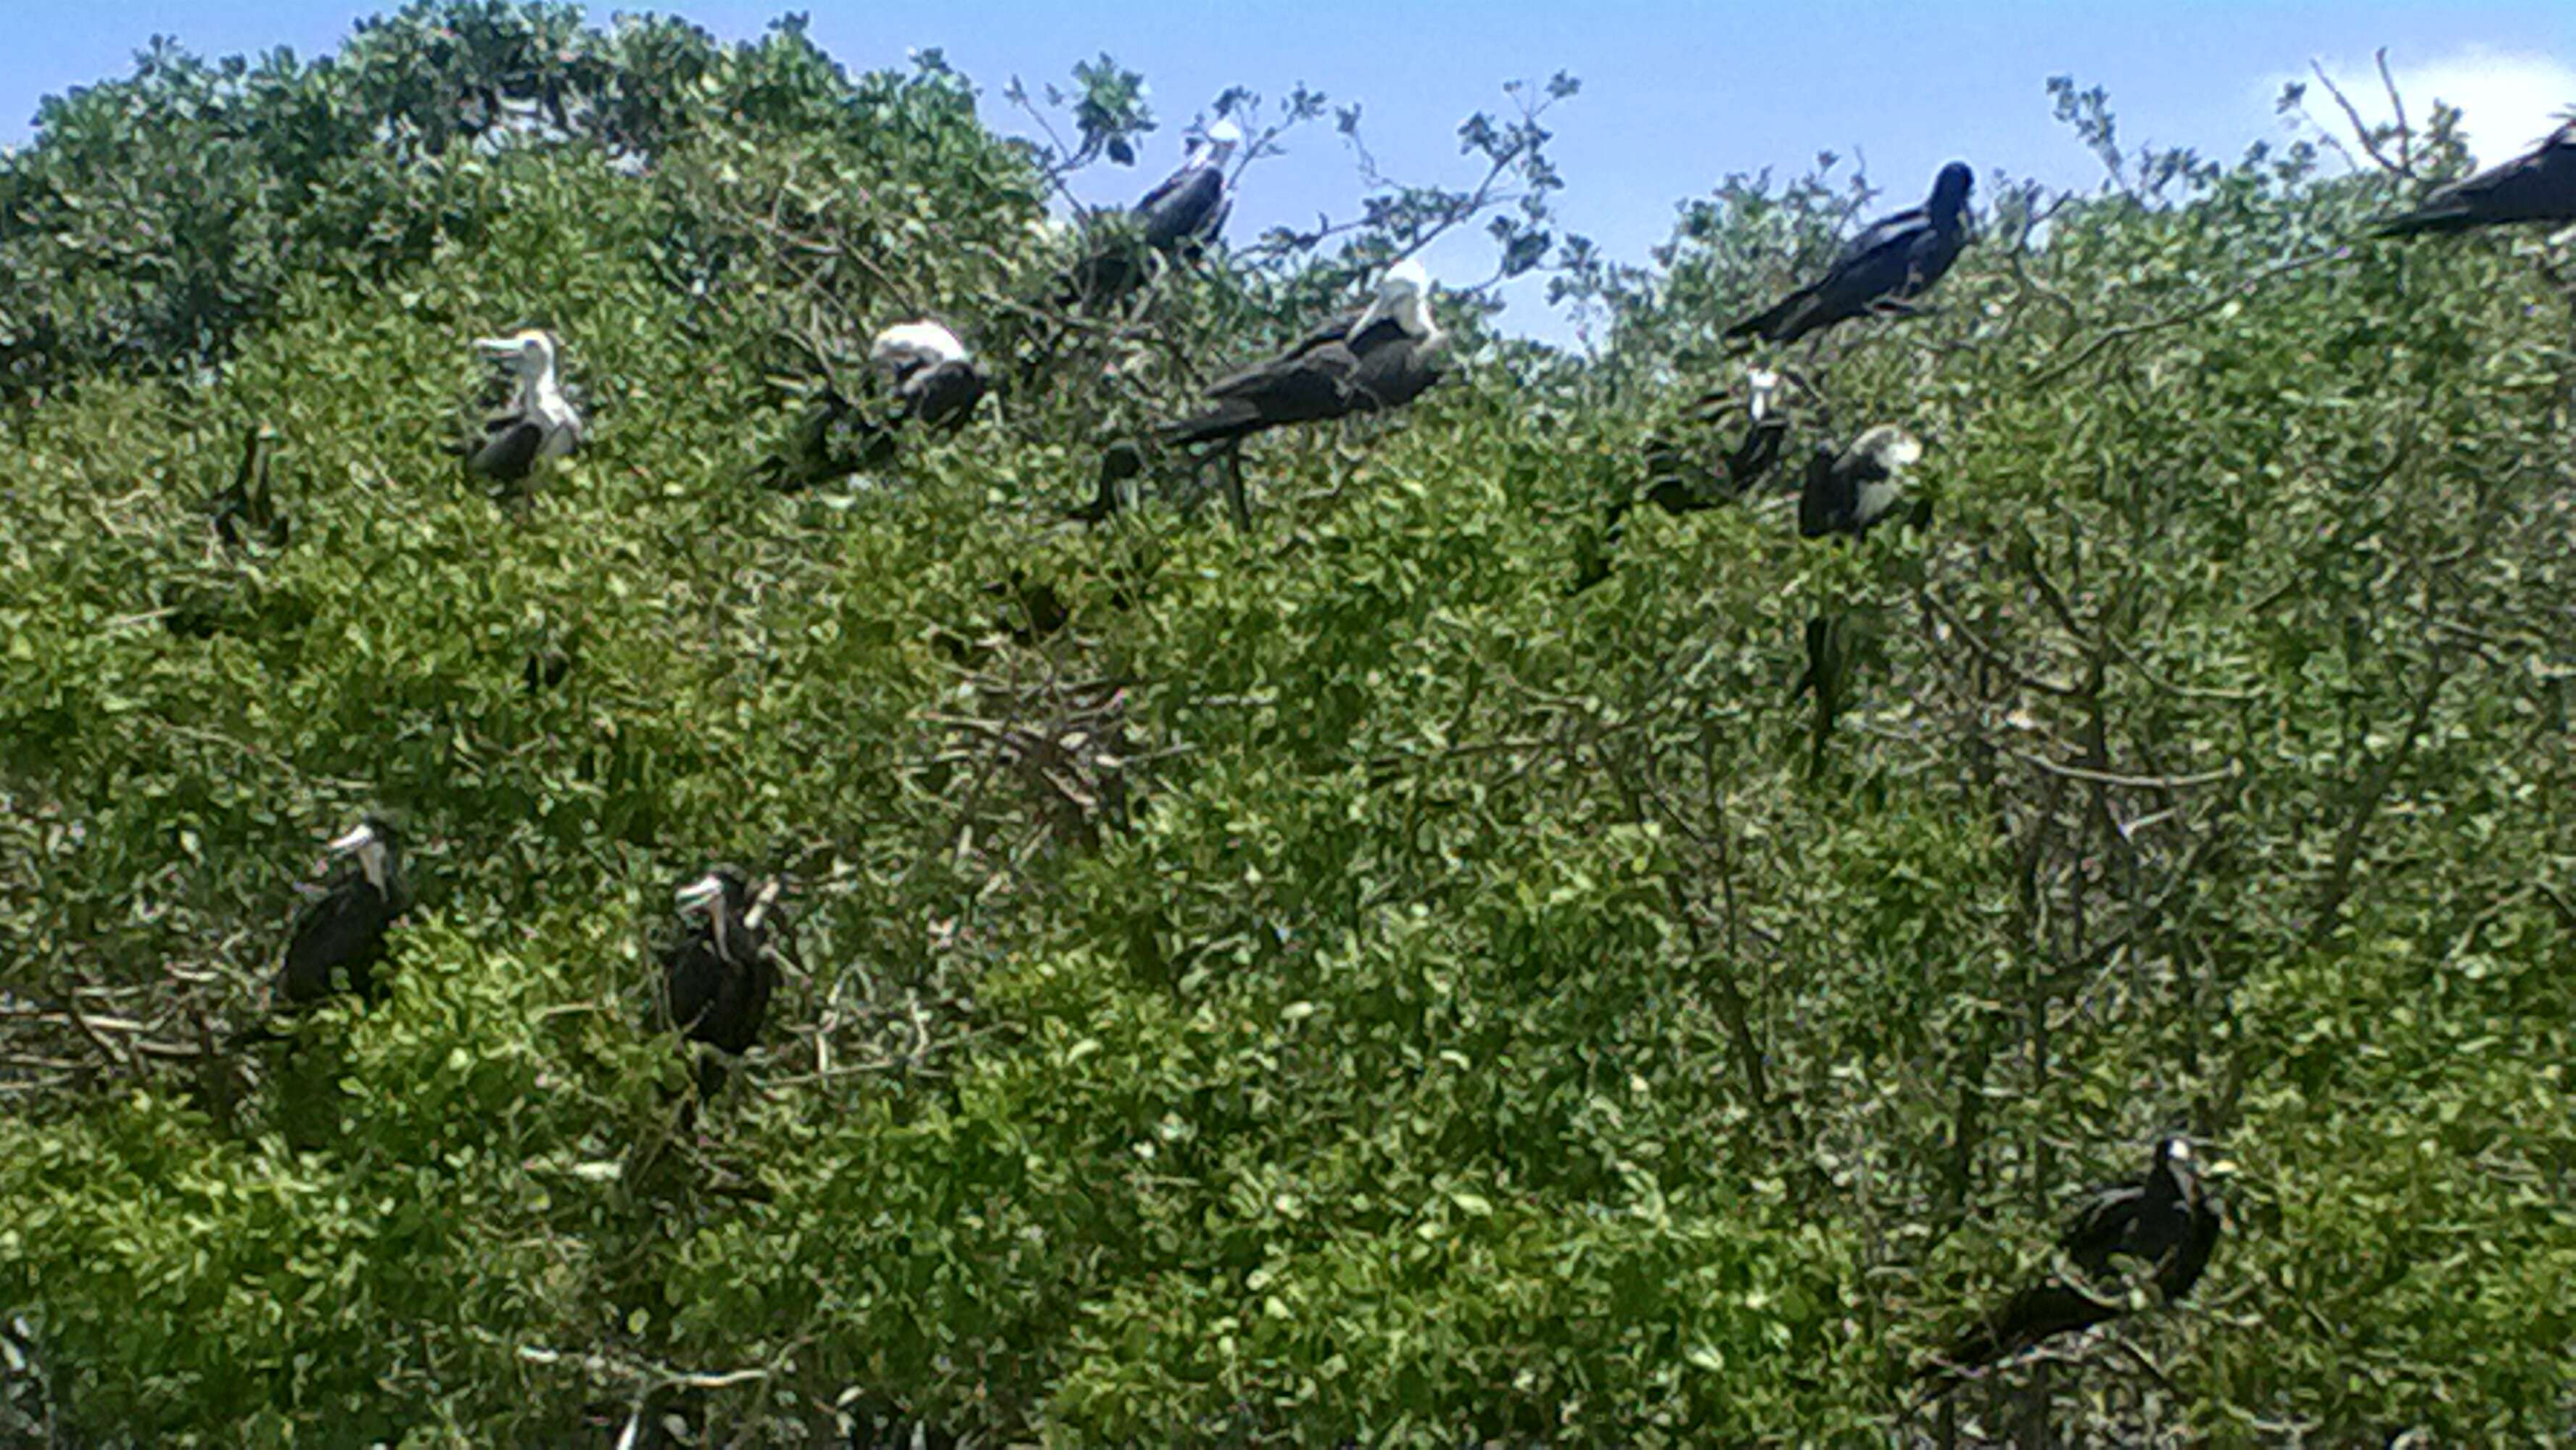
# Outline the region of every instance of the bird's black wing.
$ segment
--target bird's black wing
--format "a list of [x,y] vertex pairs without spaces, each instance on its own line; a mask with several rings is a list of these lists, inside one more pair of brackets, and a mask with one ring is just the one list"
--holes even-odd
[[1168,252],[1184,241],[1211,234],[1227,199],[1224,175],[1220,166],[1206,165],[1176,174],[1149,193],[1135,208],[1147,247]]
[[2110,1275],[2112,1255],[2132,1251],[2146,1190],[2137,1183],[2126,1183],[2099,1188],[2083,1202],[2060,1238],[2059,1247],[2087,1273],[2098,1277]]
[[2531,153],[2437,190],[2421,208],[2374,224],[2374,231],[2385,236],[2456,232],[2484,226],[2530,221],[2576,221],[2576,123],[2569,123]]
[[911,415],[927,427],[940,431],[963,425],[986,390],[983,377],[971,362],[951,361],[925,370],[907,382],[903,392]]
[[1376,412],[1406,405],[1437,381],[1439,374],[1433,360],[1411,335],[1392,325],[1385,331],[1374,325],[1348,346],[1357,364],[1345,383],[1351,411]]
[[1988,1365],[2056,1336],[2089,1327],[2111,1318],[2117,1310],[2052,1277],[2018,1292],[1956,1340],[1941,1359],[1926,1367],[1927,1374],[1968,1370]]
[[488,425],[485,441],[467,457],[467,468],[473,473],[504,482],[518,481],[529,474],[545,439],[546,431],[543,425],[532,418],[514,417],[500,420]]
[[709,936],[701,930],[676,937],[666,945],[663,956],[665,975],[665,1002],[672,1028],[693,1039],[698,1037],[718,994],[724,972]]
[[1802,538],[1816,538],[1849,526],[1853,505],[1853,485],[1830,451],[1820,447],[1811,455],[1806,471],[1799,506],[1799,525]]
[[318,898],[305,905],[295,918],[279,982],[288,1003],[300,1006],[320,1002],[335,992],[334,971],[345,971],[353,988],[364,998],[373,995],[372,966],[382,957],[384,933],[393,915],[385,898],[362,875],[352,871]]
[[1872,255],[1888,248],[1910,247],[1918,237],[1933,231],[1927,210],[1921,206],[1891,214],[1873,223],[1848,241],[1837,255],[1831,270],[1838,271],[1856,266]]

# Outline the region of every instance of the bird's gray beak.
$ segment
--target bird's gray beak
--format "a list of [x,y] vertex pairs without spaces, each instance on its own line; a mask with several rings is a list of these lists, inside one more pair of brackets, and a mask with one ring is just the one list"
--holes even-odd
[[680,889],[675,895],[675,904],[682,913],[688,914],[708,910],[722,894],[722,883],[719,878],[710,875]]
[[327,843],[326,850],[335,855],[355,854],[365,878],[380,891],[386,889],[386,858],[383,839],[371,827],[363,823],[350,832]]

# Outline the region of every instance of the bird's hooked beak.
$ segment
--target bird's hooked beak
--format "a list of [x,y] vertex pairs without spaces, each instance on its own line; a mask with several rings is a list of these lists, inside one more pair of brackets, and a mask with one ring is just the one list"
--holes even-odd
[[723,892],[723,881],[716,875],[711,873],[679,889],[675,894],[675,904],[683,915],[703,914],[713,909],[721,900]]
[[551,371],[554,364],[554,344],[547,333],[532,330],[505,337],[486,337],[473,339],[472,347],[489,361],[527,379],[535,379]]
[[1381,278],[1375,297],[1348,332],[1354,338],[1376,323],[1391,317],[1404,324],[1409,332],[1428,331],[1427,305],[1431,284],[1427,271],[1416,261],[1407,259],[1391,265]]
[[381,892],[385,887],[385,853],[383,839],[371,823],[362,822],[349,832],[326,843],[326,851],[333,856],[355,855],[365,878]]

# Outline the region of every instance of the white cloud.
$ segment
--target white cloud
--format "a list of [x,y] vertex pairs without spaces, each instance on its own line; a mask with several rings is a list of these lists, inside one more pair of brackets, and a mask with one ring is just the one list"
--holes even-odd
[[[2463,137],[2481,165],[2490,165],[2526,151],[2554,128],[2562,114],[2576,104],[2576,67],[2547,54],[2474,45],[2417,62],[2392,54],[2389,66],[2412,122],[2422,125],[2437,99],[2461,109]],[[2326,61],[2323,68],[2370,122],[2385,122],[2392,117],[2373,59]],[[2310,81],[2309,110],[2321,119],[2341,120],[2331,99],[2306,74],[2276,79],[2270,90],[2277,95],[2281,79]]]

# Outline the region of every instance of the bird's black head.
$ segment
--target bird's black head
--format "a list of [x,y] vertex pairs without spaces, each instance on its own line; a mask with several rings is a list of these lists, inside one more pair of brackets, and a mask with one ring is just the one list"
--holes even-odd
[[1928,205],[1929,211],[1935,219],[1954,218],[1964,213],[1973,187],[1974,171],[1964,162],[1952,161],[1944,166],[1937,175]]

